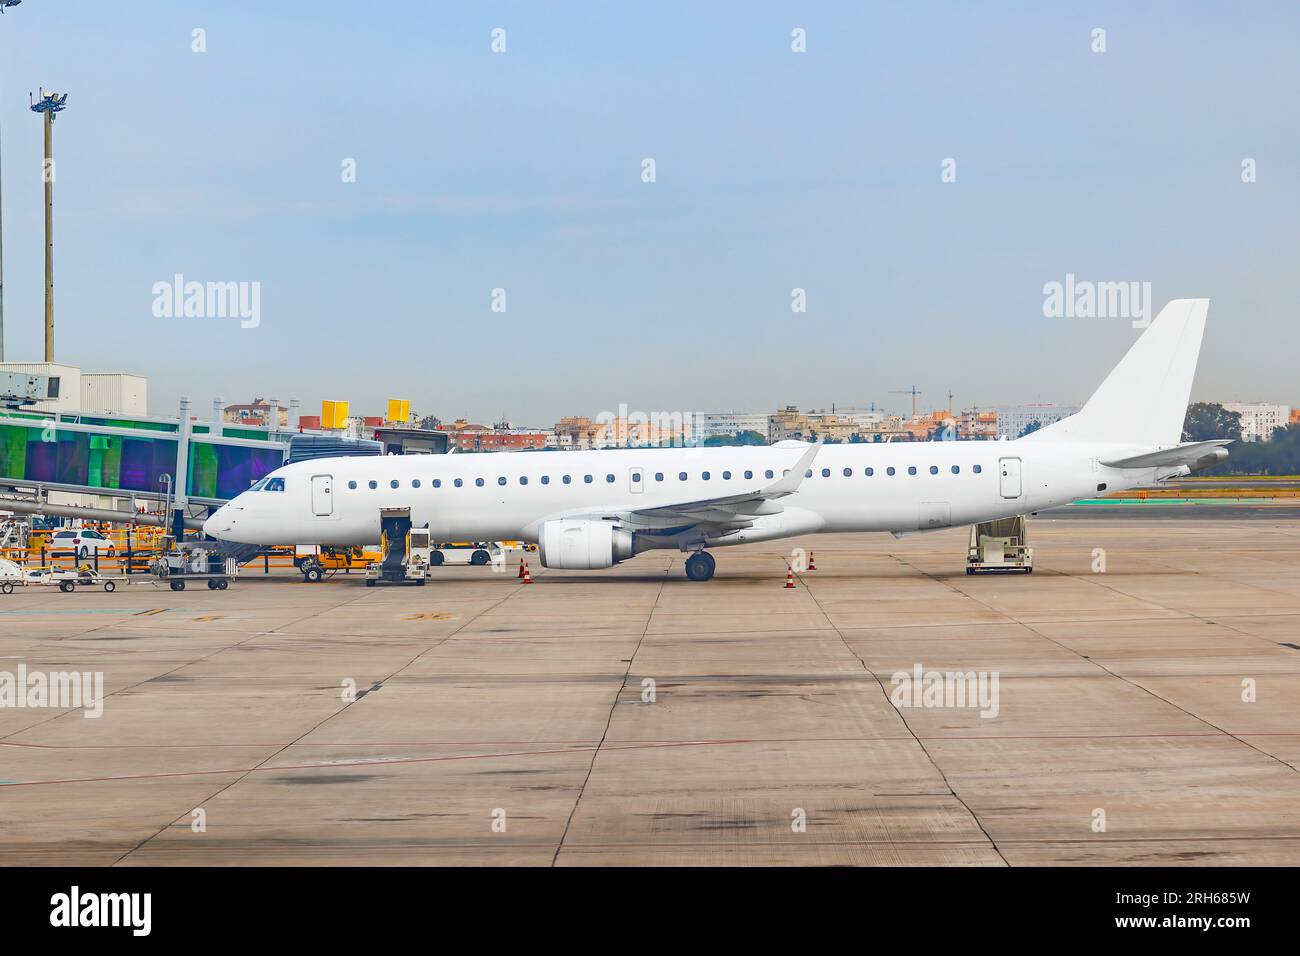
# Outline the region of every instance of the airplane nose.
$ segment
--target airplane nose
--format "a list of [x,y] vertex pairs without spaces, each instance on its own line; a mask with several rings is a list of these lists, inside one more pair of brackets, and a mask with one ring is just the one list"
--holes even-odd
[[221,506],[205,521],[202,527],[203,532],[207,537],[217,538],[221,536],[220,532],[229,529],[230,521],[230,513],[227,506]]

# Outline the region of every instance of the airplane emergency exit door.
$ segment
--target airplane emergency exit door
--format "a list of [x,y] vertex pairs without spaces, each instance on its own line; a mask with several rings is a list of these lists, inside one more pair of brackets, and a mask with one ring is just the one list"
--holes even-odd
[[1022,464],[1020,458],[1000,458],[999,462],[1000,482],[1000,492],[1002,497],[1012,499],[1022,497]]
[[332,514],[332,475],[317,475],[312,477],[312,499],[313,513],[317,516],[328,516]]

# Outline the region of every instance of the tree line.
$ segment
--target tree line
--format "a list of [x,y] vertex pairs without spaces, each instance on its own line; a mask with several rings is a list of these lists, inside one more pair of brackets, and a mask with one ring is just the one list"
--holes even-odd
[[1189,404],[1184,424],[1182,441],[1231,440],[1235,443],[1227,447],[1230,457],[1226,463],[1199,473],[1206,475],[1300,475],[1300,426],[1281,427],[1274,430],[1267,441],[1241,441],[1241,413],[1226,410],[1220,403],[1202,403]]

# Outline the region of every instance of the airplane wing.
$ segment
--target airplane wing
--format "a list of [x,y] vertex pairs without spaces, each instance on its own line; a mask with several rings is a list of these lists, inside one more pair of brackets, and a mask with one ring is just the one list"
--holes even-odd
[[750,526],[758,516],[780,513],[783,509],[777,501],[796,492],[823,443],[819,441],[809,447],[784,475],[765,487],[734,495],[687,501],[643,509],[621,512],[617,516],[620,524],[630,529],[653,533],[675,533],[703,526],[709,530],[732,530]]
[[1165,449],[1116,460],[1104,461],[1100,463],[1109,467],[1125,468],[1171,467],[1186,466],[1192,471],[1208,467],[1227,459],[1229,454],[1225,446],[1231,443],[1230,440],[1212,440],[1182,444]]

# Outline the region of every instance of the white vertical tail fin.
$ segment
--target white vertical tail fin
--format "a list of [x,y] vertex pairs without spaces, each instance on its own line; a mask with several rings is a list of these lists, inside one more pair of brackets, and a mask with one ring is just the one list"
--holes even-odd
[[1200,349],[1209,303],[1208,299],[1170,300],[1078,413],[1030,434],[1023,441],[1070,441],[1124,444],[1139,446],[1167,446],[1179,444]]

